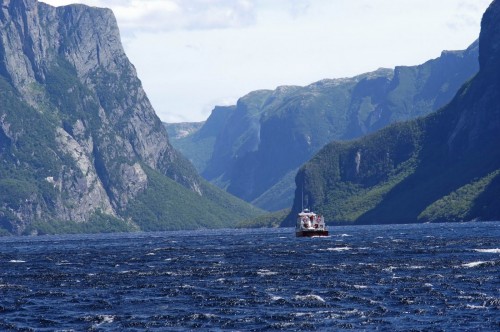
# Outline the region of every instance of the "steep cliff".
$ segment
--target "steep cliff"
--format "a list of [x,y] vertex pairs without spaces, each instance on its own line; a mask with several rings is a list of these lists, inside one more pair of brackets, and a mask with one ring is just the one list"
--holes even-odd
[[[131,64],[123,50],[116,21],[111,10],[78,5],[73,5],[56,8],[33,0],[0,0],[0,152],[2,163],[0,167],[0,226],[12,233],[37,232],[36,225],[51,222],[85,223],[102,220],[123,229],[135,229],[143,226],[131,208],[147,196],[157,195],[171,185],[174,192],[186,190],[190,202],[179,202],[171,209],[187,210],[199,199],[209,205],[215,204],[222,210],[221,200],[238,205],[231,197],[213,199],[216,191],[201,180],[192,166],[170,145],[166,131],[153,109]],[[143,204],[142,209],[158,214],[154,209],[164,209],[168,202],[164,201],[154,208],[149,201]],[[156,219],[158,229],[181,228],[177,225],[163,224]],[[244,207],[239,216],[255,213],[250,207]],[[165,187],[155,188],[159,182],[165,182]],[[210,221],[205,219],[203,227],[209,227]],[[196,227],[196,222],[191,222],[191,227]]]
[[421,119],[394,125],[359,140],[348,142],[333,142],[320,151],[313,159],[301,168],[296,178],[297,188],[292,212],[284,225],[292,225],[296,213],[301,209],[302,193],[308,206],[323,212],[330,221],[345,221],[363,223],[386,223],[485,220],[498,220],[500,216],[500,151],[497,146],[500,141],[500,13],[500,0],[492,3],[483,17],[479,42],[480,71],[474,78],[462,86],[452,101],[439,111]]
[[417,66],[399,66],[394,69],[384,69],[350,78],[323,80],[304,87],[286,86],[271,90],[255,91],[239,99],[237,105],[227,108],[224,118],[220,117],[220,112],[217,108],[204,126],[219,127],[217,132],[211,132],[210,139],[203,140],[205,154],[199,154],[200,135],[196,133],[172,142],[189,158],[196,161],[198,169],[204,177],[235,195],[266,209],[273,210],[289,207],[293,201],[294,177],[299,167],[333,139],[347,140],[359,137],[375,131],[391,123],[421,116],[437,110],[449,102],[462,84],[478,71],[478,43],[474,42],[466,51],[443,51],[440,57]]
[[[234,111],[235,106],[217,106],[212,111],[210,117],[195,130],[190,131],[187,135],[175,135],[175,132],[186,125],[184,124],[173,123],[169,124],[165,124],[169,132],[169,136],[173,145],[187,157],[200,173],[206,168],[208,160],[211,158],[217,135],[224,127],[228,118]],[[186,123],[191,125],[194,123]]]

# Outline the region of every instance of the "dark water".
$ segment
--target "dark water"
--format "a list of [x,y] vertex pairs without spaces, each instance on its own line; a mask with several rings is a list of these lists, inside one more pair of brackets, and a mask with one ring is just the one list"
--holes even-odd
[[0,330],[30,330],[43,331],[66,330],[97,330],[110,331],[133,330],[299,330],[329,330],[500,331],[500,222],[485,223],[342,227],[331,227],[332,236],[327,238],[295,238],[293,229],[201,231],[190,233],[161,233],[39,237],[31,238],[0,238]]

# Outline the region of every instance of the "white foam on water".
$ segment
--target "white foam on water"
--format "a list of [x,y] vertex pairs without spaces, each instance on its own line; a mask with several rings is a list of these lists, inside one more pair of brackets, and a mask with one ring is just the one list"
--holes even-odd
[[471,268],[487,264],[490,264],[494,262],[488,261],[475,261],[477,262],[473,262],[462,264],[462,267]]
[[22,260],[10,260],[9,263],[26,263],[26,261]]
[[497,248],[493,249],[474,249],[474,251],[482,253],[500,253],[500,248]]
[[407,268],[412,269],[423,269],[426,267],[424,266],[420,266],[414,265],[416,266],[410,266]]
[[115,318],[115,316],[111,315],[101,315],[100,318],[101,318],[103,323],[110,323],[114,322]]
[[197,319],[210,319],[217,318],[218,316],[214,314],[208,313],[196,313],[191,315],[191,318],[196,320]]
[[429,287],[433,287],[433,284],[429,283],[425,283],[424,286]]
[[365,289],[369,287],[365,285],[364,285],[353,285],[354,288],[359,289]]
[[487,309],[484,305],[482,306],[473,305],[467,304],[466,307],[468,309]]
[[270,295],[271,299],[271,301],[279,301],[284,299],[283,297],[272,295]]
[[311,316],[311,314],[310,313],[302,312],[296,312],[298,313],[294,313],[293,316],[298,317]]
[[279,273],[275,272],[269,270],[263,269],[260,270],[258,270],[257,273],[259,276],[267,276],[276,275]]
[[152,252],[149,253],[147,253],[146,256],[153,256],[156,254]]
[[159,251],[165,251],[172,250],[175,248],[173,247],[157,247],[159,248],[154,248],[153,250],[154,252]]
[[353,235],[345,234],[340,234],[337,236],[344,237],[350,237]]
[[352,248],[345,246],[347,247],[338,247],[332,248],[322,249],[320,250],[333,251],[344,251],[351,250]]
[[326,302],[323,298],[318,295],[312,294],[308,294],[310,295],[302,295],[304,296],[299,295],[295,296],[294,299],[300,301],[312,301],[324,303]]
[[104,324],[109,324],[114,322],[115,318],[115,316],[111,315],[99,315],[98,317],[99,321],[98,323],[93,325],[93,327],[94,329],[99,327]]
[[382,271],[387,272],[391,272],[398,267],[393,266],[389,266],[389,267],[382,269]]
[[359,313],[360,313],[360,311],[356,309],[351,309],[353,310],[346,310],[342,312],[346,315],[355,315]]

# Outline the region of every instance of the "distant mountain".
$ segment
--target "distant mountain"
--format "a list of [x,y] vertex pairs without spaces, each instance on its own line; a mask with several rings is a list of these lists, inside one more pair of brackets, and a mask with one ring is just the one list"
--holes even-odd
[[247,217],[254,217],[260,213],[247,204],[228,195],[199,177],[193,166],[170,145],[166,130],[152,108],[133,67],[123,51],[115,18],[110,10],[77,5],[56,8],[33,0],[0,1],[0,233],[21,234],[139,230],[158,230],[230,226]]
[[200,173],[206,168],[208,160],[210,160],[213,152],[213,148],[218,134],[224,127],[228,118],[234,111],[234,106],[226,107],[216,106],[207,120],[198,130],[191,131],[189,134],[182,137],[174,134],[180,128],[184,127],[188,124],[178,124],[174,123],[165,125],[169,131],[175,135],[169,136],[174,147],[183,153],[183,155],[187,157]]
[[304,87],[294,86],[285,86],[272,90],[254,91],[239,99],[235,106],[215,108],[205,125],[197,132],[179,139],[173,139],[171,143],[193,162],[202,176],[233,194],[264,209],[276,210],[291,206],[295,188],[294,177],[299,167],[331,140],[350,140],[375,131],[391,123],[418,117],[435,111],[449,102],[462,84],[478,71],[478,50],[476,41],[465,51],[443,51],[440,57],[418,66],[401,66],[394,69],[383,69],[351,78],[323,80]]
[[168,135],[170,139],[180,139],[196,132],[203,126],[205,122],[190,122],[174,123],[170,124],[165,122],[164,125],[167,130]]
[[445,221],[500,220],[500,0],[495,0],[483,16],[479,41],[479,54],[480,71],[474,78],[463,85],[450,103],[439,111],[421,119],[395,124],[361,139],[348,142],[334,142],[326,146],[309,162],[302,167],[296,177],[296,191],[292,210],[284,225],[293,225],[296,213],[301,209],[303,192],[305,205],[322,212],[329,221],[368,223],[440,222]]

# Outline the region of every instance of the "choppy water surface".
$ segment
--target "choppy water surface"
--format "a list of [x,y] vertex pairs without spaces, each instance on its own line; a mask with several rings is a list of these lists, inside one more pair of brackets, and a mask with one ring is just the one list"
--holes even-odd
[[190,330],[198,328],[206,330],[447,330],[500,331],[500,222],[483,223],[340,227],[330,227],[332,236],[325,238],[295,238],[293,229],[257,230],[236,230],[133,234],[0,238],[0,330],[105,330]]

